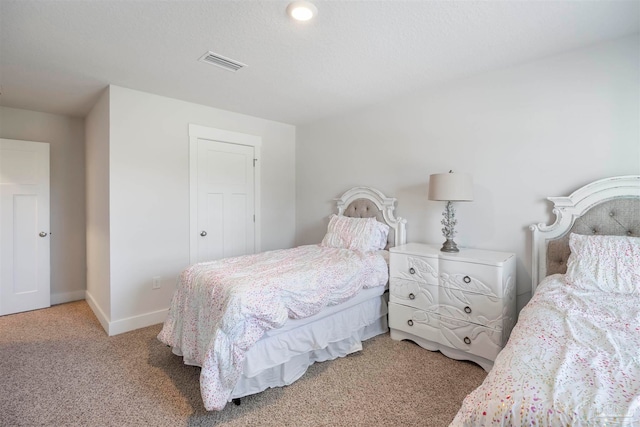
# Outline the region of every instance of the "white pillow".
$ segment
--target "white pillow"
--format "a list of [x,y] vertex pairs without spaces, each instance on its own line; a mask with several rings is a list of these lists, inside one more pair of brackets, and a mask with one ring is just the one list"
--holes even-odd
[[572,233],[569,241],[571,252],[568,262],[566,277],[567,281],[584,290],[596,290],[615,293],[628,294],[640,294],[640,237],[595,235],[581,235]]
[[374,218],[355,218],[340,216],[333,214],[330,219],[327,232],[322,241],[320,246],[350,249],[364,252],[385,249],[387,242],[387,237],[389,230],[389,226],[379,222]]

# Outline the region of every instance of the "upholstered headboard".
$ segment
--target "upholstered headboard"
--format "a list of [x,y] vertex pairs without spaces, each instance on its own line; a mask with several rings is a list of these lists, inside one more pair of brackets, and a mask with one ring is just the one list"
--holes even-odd
[[571,233],[584,234],[619,235],[640,236],[640,176],[621,176],[596,181],[577,190],[568,197],[548,197],[554,204],[553,212],[556,216],[556,220],[550,227],[542,223],[530,227],[533,233],[532,270],[532,292],[534,292],[540,280],[549,275],[559,273],[565,273],[570,252],[569,237]]
[[586,235],[591,234],[640,236],[640,198],[621,198],[606,201],[593,207],[580,217],[575,220],[574,224],[569,231],[559,238],[548,241],[547,245],[546,270],[548,275],[559,273],[565,273],[567,268],[567,261],[570,254],[569,243],[569,237],[570,233]]
[[352,217],[367,218],[374,217],[379,221],[388,225],[390,228],[387,247],[396,246],[406,243],[405,219],[398,217],[396,218],[394,214],[396,199],[387,197],[378,190],[368,187],[355,187],[345,192],[337,201],[338,215],[342,215]]

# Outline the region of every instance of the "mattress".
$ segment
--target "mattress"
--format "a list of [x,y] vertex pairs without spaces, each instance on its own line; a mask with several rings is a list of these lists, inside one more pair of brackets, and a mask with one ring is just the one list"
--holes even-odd
[[293,319],[289,318],[285,324],[280,328],[267,331],[263,336],[268,337],[278,335],[307,324],[315,322],[340,311],[344,310],[381,295],[386,291],[387,287],[376,287],[361,290],[360,292],[349,300],[340,304],[325,307],[322,311],[312,316],[299,319]]

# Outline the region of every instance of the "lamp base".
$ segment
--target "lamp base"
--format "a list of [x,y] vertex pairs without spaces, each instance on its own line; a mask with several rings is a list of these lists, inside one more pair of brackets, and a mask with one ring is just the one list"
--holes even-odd
[[460,251],[459,250],[456,243],[455,243],[453,239],[447,239],[444,243],[441,249],[442,252],[456,253]]

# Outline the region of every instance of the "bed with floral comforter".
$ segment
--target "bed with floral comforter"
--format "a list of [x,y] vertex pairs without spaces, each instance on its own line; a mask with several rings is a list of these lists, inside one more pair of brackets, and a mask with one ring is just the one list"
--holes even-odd
[[498,356],[493,369],[480,387],[466,397],[451,426],[640,426],[640,238],[617,236],[582,236],[572,234],[570,241],[571,253],[566,274],[550,275],[540,283],[533,298],[521,312],[508,344]]
[[288,318],[297,319],[312,316],[327,306],[338,304],[354,296],[362,289],[387,285],[388,265],[379,251],[362,251],[317,245],[309,245],[291,249],[273,251],[193,265],[182,273],[170,307],[169,315],[158,337],[162,342],[172,347],[175,353],[184,356],[184,363],[201,366],[200,384],[203,401],[207,410],[220,410],[225,406],[242,371],[242,364],[246,353],[267,331],[282,327]]

